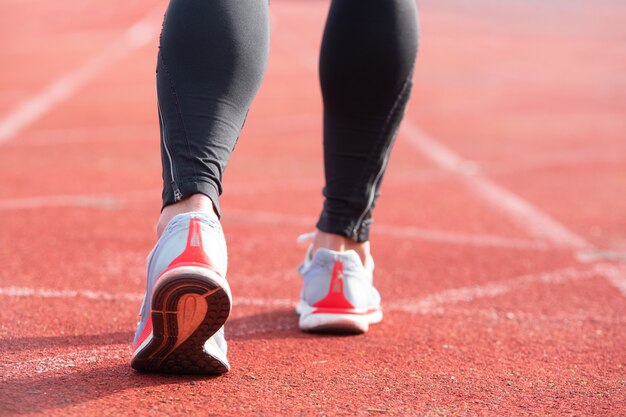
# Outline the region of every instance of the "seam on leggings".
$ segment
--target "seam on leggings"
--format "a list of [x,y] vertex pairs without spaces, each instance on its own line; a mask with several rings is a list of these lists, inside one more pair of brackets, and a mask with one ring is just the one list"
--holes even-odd
[[[187,149],[187,153],[190,157],[192,155],[191,148],[189,142],[188,134],[187,130],[182,114],[178,97],[174,83],[167,65],[165,62],[165,58],[161,48],[160,55],[159,53],[163,68],[165,71],[167,80],[170,87],[171,93],[174,99],[175,107],[177,114],[183,129],[183,136],[185,141],[185,145]],[[197,182],[198,176],[198,172],[193,164],[190,164],[193,171],[193,177]],[[181,177],[180,172],[178,172],[180,178]]]
[[363,182],[368,183],[367,178],[371,168],[376,162],[375,155],[379,155],[378,149],[385,143],[385,139],[392,135],[389,139],[389,145],[383,158],[381,169],[376,174],[371,184],[371,188],[367,203],[358,219],[353,227],[352,233],[353,237],[357,235],[367,214],[376,198],[375,194],[377,189],[376,185],[380,180],[387,167],[391,149],[395,141],[399,124],[395,128],[396,132],[390,131],[394,117],[404,101],[405,104],[408,102],[408,98],[405,99],[407,93],[410,89],[412,85],[412,70],[409,75],[405,80],[388,114],[374,149],[370,154],[367,164],[367,168],[360,177],[359,182]]

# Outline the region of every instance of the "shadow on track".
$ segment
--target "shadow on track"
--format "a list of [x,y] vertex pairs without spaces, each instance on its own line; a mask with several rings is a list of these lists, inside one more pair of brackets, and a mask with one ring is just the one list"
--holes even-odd
[[227,323],[225,328],[227,340],[231,340],[235,341],[242,340],[265,339],[301,339],[327,337],[333,338],[340,337],[352,337],[360,335],[348,332],[335,332],[305,333],[300,330],[298,326],[298,316],[293,309],[282,309],[280,310],[274,310],[253,314],[231,319]]
[[[131,369],[128,363],[102,367],[105,362],[99,362],[99,367],[94,369],[92,365],[68,370],[65,374],[46,377],[38,374],[22,378],[10,379],[0,382],[0,415],[18,415],[30,413],[40,413],[49,410],[76,406],[83,403],[124,392],[129,395],[149,396],[152,391],[162,392],[157,387],[172,386],[173,392],[187,385],[192,385],[200,381],[224,384],[236,384],[241,375],[228,373],[223,376],[151,374],[138,372]],[[297,316],[291,308],[264,312],[230,319],[226,327],[227,339],[236,343],[254,340],[319,338],[319,335],[306,334],[301,332],[298,327]],[[0,340],[0,351],[14,351],[34,349],[46,347],[68,347],[80,345],[131,343],[133,333],[130,331],[78,336],[35,337]]]
[[83,335],[44,336],[38,337],[31,337],[0,339],[0,352],[11,352],[62,347],[93,346],[103,346],[116,344],[131,343],[133,338],[133,331],[119,331],[117,332]]
[[143,390],[147,388],[168,385],[190,384],[194,381],[216,379],[216,376],[186,376],[158,374],[146,374],[132,370],[127,363],[111,367],[99,368],[69,373],[65,375],[42,378],[37,377],[16,379],[0,383],[0,415],[17,415],[31,413],[39,413],[52,409],[69,407],[99,398],[104,398],[117,393],[129,390]]

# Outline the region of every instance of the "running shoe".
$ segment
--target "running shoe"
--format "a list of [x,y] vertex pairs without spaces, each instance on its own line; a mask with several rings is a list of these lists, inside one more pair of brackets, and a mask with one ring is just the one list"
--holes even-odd
[[359,255],[353,250],[339,252],[325,249],[319,249],[312,255],[312,247],[308,249],[304,262],[298,267],[298,272],[303,276],[304,280],[301,298],[296,310],[299,315],[299,326],[301,330],[308,332],[335,333],[366,333],[370,324],[379,323],[382,319],[381,301],[379,293],[373,285],[373,276],[374,264],[373,259],[369,255],[364,266]]
[[232,300],[230,289],[226,280],[227,260],[226,246],[220,223],[204,213],[186,213],[175,216],[169,223],[147,260],[147,288],[133,345],[131,365],[136,370],[156,372],[198,374],[220,374],[228,371],[230,367],[226,357],[227,347],[224,337],[223,327],[231,310]]

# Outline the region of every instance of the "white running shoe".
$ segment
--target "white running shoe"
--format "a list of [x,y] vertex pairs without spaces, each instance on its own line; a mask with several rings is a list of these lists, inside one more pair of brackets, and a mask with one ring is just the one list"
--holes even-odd
[[325,249],[319,249],[311,256],[312,247],[308,249],[304,262],[298,267],[298,272],[303,276],[304,280],[301,298],[296,310],[300,316],[299,325],[301,330],[309,332],[348,333],[365,333],[371,324],[379,323],[382,319],[381,300],[379,293],[373,285],[374,261],[369,255],[365,265],[362,262],[360,256],[353,250],[337,252]]
[[230,368],[226,357],[227,347],[224,337],[223,326],[231,310],[232,300],[230,289],[226,280],[227,262],[226,246],[220,223],[204,213],[184,213],[176,216],[170,221],[158,242],[148,257],[147,268],[147,288],[133,345],[131,365],[134,369],[155,372],[216,374],[227,372]]

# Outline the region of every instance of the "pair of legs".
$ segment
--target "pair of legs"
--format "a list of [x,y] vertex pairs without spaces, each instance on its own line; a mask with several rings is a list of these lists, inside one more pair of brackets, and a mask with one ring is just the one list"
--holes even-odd
[[[171,0],[164,22],[157,68],[157,85],[164,184],[163,209],[158,228],[161,235],[148,259],[146,294],[133,344],[132,367],[139,370],[184,373],[223,373],[229,370],[224,325],[231,311],[232,297],[226,277],[227,267],[226,245],[219,221],[222,174],[241,131],[251,103],[262,80],[268,57],[268,0]],[[373,285],[373,266],[368,243],[372,213],[393,142],[409,97],[412,71],[417,47],[417,21],[414,0],[332,0],[324,36],[320,61],[320,77],[324,103],[324,124],[325,200],[314,243],[298,270],[304,279],[297,311],[302,331],[364,332],[382,319],[380,295]]]
[[[158,234],[177,213],[204,211],[220,216],[219,198],[222,192],[222,175],[240,134],[251,103],[263,79],[269,52],[269,9],[267,0],[171,0],[164,21],[157,67],[157,84],[164,186],[163,209],[158,225]],[[363,260],[369,250],[368,244],[372,213],[395,136],[410,94],[412,72],[416,54],[418,33],[415,0],[334,0],[331,4],[320,53],[320,79],[324,105],[324,131],[325,203],[318,221],[314,249],[323,247],[336,250],[355,249]]]

